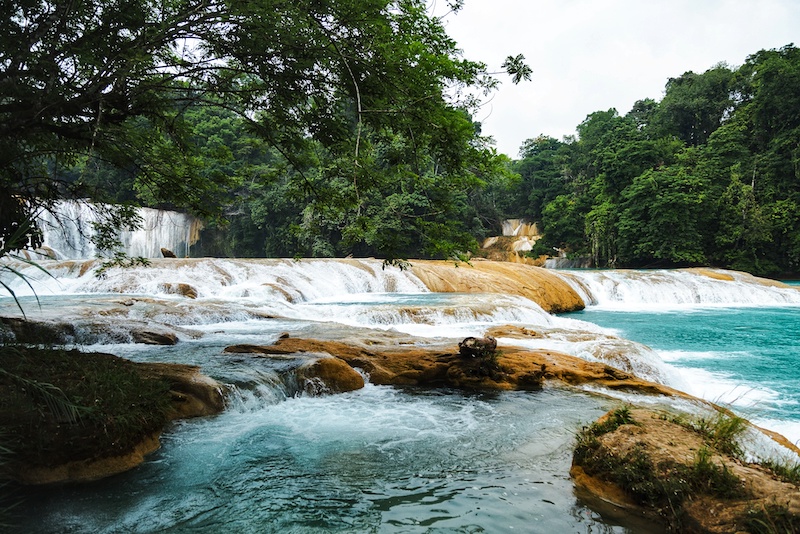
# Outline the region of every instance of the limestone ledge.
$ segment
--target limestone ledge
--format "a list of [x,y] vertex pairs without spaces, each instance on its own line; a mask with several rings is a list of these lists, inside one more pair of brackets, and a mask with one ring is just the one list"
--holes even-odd
[[[455,344],[418,345],[401,343],[391,339],[381,342],[353,339],[347,342],[328,340],[294,338],[285,336],[272,345],[236,345],[225,348],[226,353],[247,353],[262,357],[284,357],[288,355],[318,354],[345,361],[351,369],[359,369],[366,373],[373,384],[430,387],[448,387],[464,389],[501,390],[538,389],[549,379],[571,385],[592,384],[614,390],[625,389],[634,392],[689,397],[684,394],[666,386],[647,381],[603,363],[592,362],[553,351],[538,351],[512,346],[499,346],[495,367],[487,368],[479,358],[465,358],[459,355],[459,347]],[[345,390],[334,385],[336,389]]]
[[[551,351],[533,350],[511,346],[499,346],[495,371],[480,368],[480,359],[460,357],[457,344],[425,346],[399,343],[389,338],[377,343],[375,339],[352,339],[347,342],[327,340],[292,338],[285,335],[273,345],[237,345],[226,348],[225,353],[250,354],[254,357],[280,358],[320,355],[324,360],[346,362],[347,366],[336,366],[336,372],[319,377],[329,382],[332,390],[345,391],[359,387],[341,387],[342,383],[358,382],[357,373],[346,367],[362,369],[373,384],[426,387],[446,387],[476,390],[524,390],[541,388],[548,381],[574,386],[589,384],[612,390],[687,400],[728,415],[726,410],[666,386],[647,381],[610,366]],[[800,513],[800,493],[796,486],[778,480],[768,470],[717,454],[710,460],[718,465],[723,464],[742,480],[742,485],[752,490],[752,497],[733,502],[704,496],[686,504],[686,523],[696,532],[733,532],[740,518],[750,510],[776,502],[787,505],[790,513]],[[702,439],[685,427],[669,421],[670,416],[636,407],[632,412],[641,425],[626,425],[602,437],[611,454],[623,455],[634,446],[642,446],[653,453],[653,464],[658,465],[666,460],[689,464],[703,446]],[[589,506],[631,525],[644,519],[645,529],[662,527],[665,520],[653,511],[639,505],[621,489],[599,474],[590,475],[575,463],[570,472],[579,494]],[[749,428],[762,432],[781,446],[797,454],[800,450],[781,436],[747,424]],[[511,334],[519,327],[503,327]],[[523,337],[525,332],[515,332]]]
[[577,293],[562,277],[547,269],[529,265],[507,262],[476,260],[469,263],[457,263],[445,261],[425,260],[413,260],[411,270],[432,292],[497,293],[526,297],[540,305],[544,310],[553,313],[559,313],[582,310],[585,305],[582,299]]

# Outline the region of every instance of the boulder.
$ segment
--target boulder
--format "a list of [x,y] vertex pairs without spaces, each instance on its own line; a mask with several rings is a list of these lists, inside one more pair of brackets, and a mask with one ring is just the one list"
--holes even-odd
[[183,283],[163,283],[158,286],[160,290],[168,294],[174,294],[181,295],[187,298],[194,299],[198,298],[198,292],[193,286]]
[[135,343],[138,343],[154,345],[176,345],[179,339],[175,333],[167,331],[157,331],[150,329],[132,329],[130,333]]
[[297,373],[298,379],[306,381],[304,389],[311,393],[346,392],[364,388],[364,379],[360,374],[343,360],[333,357],[325,357],[313,361],[298,368]]
[[549,313],[559,313],[581,310],[585,305],[579,294],[560,276],[547,269],[524,264],[495,261],[477,261],[457,264],[439,260],[414,260],[411,271],[433,292],[482,293],[499,293],[509,295],[519,295],[534,301]]
[[[153,379],[166,382],[168,387],[150,395],[165,395],[163,400],[169,403],[161,424],[156,416],[153,421],[132,421],[128,424],[107,424],[88,418],[77,424],[64,423],[39,410],[27,410],[1,413],[0,427],[13,428],[15,438],[32,445],[9,456],[5,466],[7,478],[26,485],[58,484],[93,481],[126,471],[142,463],[146,455],[159,448],[159,435],[168,422],[175,419],[207,416],[219,413],[225,408],[224,386],[200,372],[199,367],[181,364],[151,363],[134,363],[110,354],[64,352],[62,369],[79,369],[83,366],[105,368],[116,362],[116,368],[130,369],[146,381]],[[153,396],[141,397],[137,391],[126,390],[123,383],[119,391],[122,396],[136,402],[151,403],[157,400]],[[120,412],[110,411],[104,416],[110,421],[120,417]],[[99,380],[97,376],[85,371],[83,380]],[[67,377],[65,382],[52,382],[56,387],[63,387],[71,381]],[[5,396],[10,390],[7,384],[3,390]]]
[[[718,533],[762,531],[760,525],[765,525],[763,532],[794,531],[778,521],[797,521],[800,516],[800,491],[796,484],[782,479],[766,465],[750,463],[703,434],[702,426],[687,423],[686,415],[645,408],[631,408],[625,420],[613,421],[616,415],[612,411],[579,435],[570,473],[582,500],[601,512],[610,505],[628,511],[628,516],[649,518],[671,531]],[[746,528],[748,522],[758,525],[757,529]],[[765,522],[775,522],[768,529]]]
[[161,253],[164,258],[177,258],[177,257],[174,252],[166,248],[161,247],[160,251]]

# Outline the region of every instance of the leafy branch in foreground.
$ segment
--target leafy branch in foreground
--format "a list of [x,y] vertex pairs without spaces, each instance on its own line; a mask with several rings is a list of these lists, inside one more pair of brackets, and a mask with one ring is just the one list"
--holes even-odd
[[25,312],[22,305],[10,284],[2,279],[2,274],[9,274],[22,280],[31,290],[38,301],[38,297],[28,277],[22,272],[9,263],[10,259],[36,268],[50,277],[49,272],[36,262],[21,254],[20,251],[34,248],[41,244],[41,236],[31,218],[25,218],[17,223],[9,236],[0,236],[0,285],[14,300],[17,306],[24,316]]
[[[51,206],[60,199],[90,198],[185,208],[202,217],[224,218],[224,208],[240,194],[270,185],[271,173],[250,161],[221,135],[206,135],[191,118],[199,109],[235,115],[250,135],[280,155],[288,185],[297,192],[297,205],[312,206],[307,220],[291,221],[307,232],[302,237],[321,253],[358,254],[364,245],[389,257],[403,254],[420,242],[435,255],[448,256],[450,236],[464,244],[472,229],[446,223],[466,195],[482,188],[497,172],[497,155],[470,116],[480,104],[471,91],[489,93],[499,84],[483,63],[466,59],[425,0],[236,1],[204,0],[193,2],[162,0],[55,2],[36,1],[3,3],[0,7],[0,109],[0,196],[25,206]],[[506,59],[504,66],[514,83],[529,79],[531,72],[520,55]],[[397,219],[416,232],[411,241],[389,236]],[[451,11],[459,11],[462,1],[448,2]],[[121,182],[128,193],[117,197]],[[324,242],[317,242],[315,232],[323,234]]]
[[[75,424],[80,420],[81,408],[70,401],[61,389],[51,384],[37,381],[25,378],[17,374],[8,372],[4,369],[0,367],[0,374],[15,384],[19,387],[36,401],[44,404],[49,412],[54,416],[57,422],[62,423]],[[10,350],[6,346],[3,350]]]

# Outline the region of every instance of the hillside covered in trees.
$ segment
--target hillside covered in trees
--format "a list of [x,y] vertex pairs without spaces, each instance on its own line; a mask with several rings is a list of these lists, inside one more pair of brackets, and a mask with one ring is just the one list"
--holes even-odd
[[542,222],[545,237],[539,250],[557,247],[576,255],[590,256],[596,266],[645,267],[708,264],[770,275],[797,273],[800,268],[800,50],[791,44],[779,50],[760,51],[750,56],[739,69],[720,64],[701,74],[690,72],[668,80],[662,100],[640,99],[625,116],[613,109],[591,113],[577,128],[577,137],[560,141],[543,135],[526,141],[513,168],[522,178],[506,197],[502,211]]
[[[92,0],[78,2],[4,2],[0,8],[0,255],[18,245],[36,246],[41,240],[30,228],[31,219],[64,198],[182,208],[229,227],[222,253],[241,255],[330,255],[378,251],[387,258],[415,253],[447,256],[472,242],[473,227],[463,222],[464,197],[507,172],[469,115],[499,83],[498,74],[509,74],[516,83],[531,77],[520,54],[491,67],[464,58],[424,0],[264,0],[257,2],[234,0],[137,0],[126,2]],[[130,209],[112,208],[98,225],[111,229],[136,222]],[[462,0],[445,2],[451,11],[459,11]]]

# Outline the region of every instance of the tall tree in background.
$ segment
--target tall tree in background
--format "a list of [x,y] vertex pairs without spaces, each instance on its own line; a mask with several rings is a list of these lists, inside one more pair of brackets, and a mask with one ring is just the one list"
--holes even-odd
[[[426,3],[419,0],[260,0],[157,0],[76,0],[56,2],[22,0],[3,3],[0,9],[0,204],[23,205],[22,211],[35,211],[39,204],[82,193],[83,177],[65,172],[90,159],[130,172],[140,196],[190,208],[201,216],[218,213],[218,199],[237,184],[227,172],[206,172],[207,158],[200,155],[186,111],[201,105],[229,110],[245,122],[247,130],[271,145],[292,167],[291,179],[313,199],[309,217],[324,217],[326,211],[356,213],[354,218],[334,217],[339,231],[357,241],[367,235],[371,191],[389,178],[374,150],[400,136],[404,141],[403,161],[417,178],[463,186],[463,180],[480,180],[474,170],[489,167],[493,154],[474,129],[467,113],[478,103],[461,92],[468,86],[491,91],[497,84],[482,64],[461,59],[454,41],[447,36],[439,19],[426,13]],[[531,77],[520,57],[507,59],[505,69],[518,80]],[[3,232],[19,217],[15,210],[3,210]],[[433,198],[427,210],[436,211]]]
[[670,78],[666,85],[665,94],[654,114],[652,126],[658,130],[659,137],[673,135],[688,145],[695,147],[705,144],[710,136],[732,113],[734,104],[734,72],[726,66],[721,64],[701,74],[696,74],[690,71],[677,78]]

